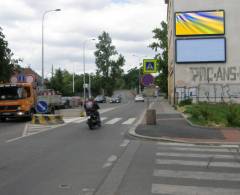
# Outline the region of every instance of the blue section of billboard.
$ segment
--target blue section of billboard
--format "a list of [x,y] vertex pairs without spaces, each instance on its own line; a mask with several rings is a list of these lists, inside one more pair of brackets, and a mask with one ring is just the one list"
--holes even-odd
[[179,63],[202,63],[204,62],[209,63],[222,62],[226,62],[226,42],[225,38],[201,38],[197,39],[177,39],[176,42],[176,62]]

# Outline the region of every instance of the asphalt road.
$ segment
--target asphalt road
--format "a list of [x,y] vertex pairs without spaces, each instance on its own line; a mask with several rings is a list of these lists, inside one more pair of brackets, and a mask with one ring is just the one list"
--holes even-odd
[[236,146],[204,146],[196,145],[163,143],[137,139],[128,136],[127,132],[141,117],[143,111],[146,107],[146,103],[127,102],[120,104],[100,104],[102,112],[101,116],[103,121],[101,129],[89,130],[85,121],[74,118],[63,125],[52,129],[48,127],[38,128],[36,134],[32,134],[22,137],[26,124],[20,122],[0,123],[0,195],[148,195],[159,194],[164,195],[168,194],[185,195],[224,195],[229,194],[240,195],[240,161]]
[[93,130],[89,130],[87,124],[81,120],[76,120],[54,129],[50,129],[37,134],[25,137],[21,137],[26,124],[23,122],[11,122],[1,123],[0,164],[0,194],[9,195],[17,195],[21,194],[26,195],[40,195],[83,194],[88,194],[97,191],[111,170],[114,165],[125,151],[130,142],[125,136],[126,131],[128,131],[138,119],[145,107],[144,103],[136,104],[132,102],[122,104],[100,105],[105,110],[113,106],[113,110],[106,112],[102,114],[103,124],[100,129]]

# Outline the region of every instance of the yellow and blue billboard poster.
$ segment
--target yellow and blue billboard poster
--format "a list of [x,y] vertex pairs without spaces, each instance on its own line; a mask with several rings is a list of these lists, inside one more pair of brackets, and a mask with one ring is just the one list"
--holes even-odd
[[144,59],[143,62],[143,70],[144,74],[152,73],[156,73],[157,71],[157,60],[155,59]]
[[176,24],[176,36],[188,36],[209,35],[221,35],[225,34],[225,14],[223,10],[219,10],[217,11],[206,11],[186,12],[177,12],[175,16]]

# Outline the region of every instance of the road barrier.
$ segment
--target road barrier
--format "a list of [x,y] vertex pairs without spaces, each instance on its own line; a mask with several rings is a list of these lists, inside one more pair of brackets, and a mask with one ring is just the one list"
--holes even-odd
[[32,124],[48,125],[49,125],[63,124],[64,122],[63,117],[62,115],[58,115],[54,114],[56,115],[46,114],[35,114],[32,119]]
[[85,112],[83,111],[80,112],[80,117],[85,117]]

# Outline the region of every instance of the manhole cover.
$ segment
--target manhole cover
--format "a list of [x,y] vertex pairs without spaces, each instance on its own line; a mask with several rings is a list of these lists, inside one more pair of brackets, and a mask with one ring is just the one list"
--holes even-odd
[[66,184],[61,184],[60,183],[59,188],[64,189],[69,189],[70,187],[70,185]]

